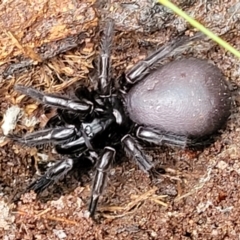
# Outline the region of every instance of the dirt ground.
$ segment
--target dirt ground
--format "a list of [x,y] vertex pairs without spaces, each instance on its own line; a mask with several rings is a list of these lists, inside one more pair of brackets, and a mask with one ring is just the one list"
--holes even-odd
[[[155,239],[202,239],[231,240],[240,239],[240,194],[238,188],[240,181],[240,117],[239,108],[240,64],[238,59],[211,41],[206,40],[200,42],[167,60],[191,56],[207,59],[222,70],[232,89],[234,102],[231,116],[226,126],[216,138],[214,143],[202,150],[184,149],[163,146],[145,149],[158,165],[163,165],[168,169],[167,173],[152,181],[128,157],[121,157],[114,165],[109,176],[109,182],[105,192],[99,203],[98,213],[95,220],[89,219],[87,210],[91,187],[92,171],[82,172],[76,171],[38,196],[33,192],[23,194],[18,201],[14,201],[44,168],[49,160],[55,160],[59,158],[50,147],[32,148],[21,146],[1,137],[0,146],[0,239],[6,240],[25,239],[105,239],[136,239],[140,240]],[[32,17],[28,27],[22,32],[29,35],[20,34],[8,21],[7,12],[5,17],[0,18],[1,27],[9,24],[1,35],[0,78],[0,113],[1,127],[4,122],[4,115],[9,107],[16,106],[21,108],[21,115],[14,129],[14,133],[22,133],[36,130],[44,126],[53,113],[40,104],[15,92],[12,87],[16,84],[31,85],[46,92],[59,93],[69,93],[78,84],[89,84],[89,77],[94,69],[93,60],[97,57],[102,20],[110,16],[115,20],[116,28],[113,50],[113,76],[117,77],[164,43],[183,32],[189,36],[195,31],[184,21],[167,10],[149,0],[135,2],[131,1],[70,1],[69,8],[61,8],[57,16],[59,21],[54,21],[54,16],[49,12],[49,18]],[[211,1],[173,1],[240,51],[240,5],[238,1],[215,0]],[[14,1],[0,1],[0,12],[11,6],[25,16],[21,6],[29,1],[18,0],[18,8],[13,7]],[[49,8],[44,5],[43,12],[47,16],[48,11],[56,11],[55,7]],[[74,18],[75,8],[81,11],[82,18]],[[56,22],[57,26],[51,31],[41,26],[51,26]],[[22,18],[27,22],[27,15]],[[66,31],[57,31],[62,28]],[[30,6],[23,5],[25,9]]]

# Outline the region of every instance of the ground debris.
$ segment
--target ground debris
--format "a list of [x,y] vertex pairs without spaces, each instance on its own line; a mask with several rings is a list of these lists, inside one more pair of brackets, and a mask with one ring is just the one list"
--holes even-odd
[[[94,29],[98,23],[98,19],[95,10],[92,6],[94,4],[94,0],[71,1],[67,0],[53,1],[41,1],[37,0],[31,1],[22,0],[14,1],[15,0],[3,2],[0,6],[0,26],[3,31],[0,34],[0,66],[5,64],[3,72],[4,76],[6,77],[13,74],[17,70],[38,63],[71,49],[82,43],[86,37],[86,33]],[[13,65],[8,65],[10,61],[16,63]]]

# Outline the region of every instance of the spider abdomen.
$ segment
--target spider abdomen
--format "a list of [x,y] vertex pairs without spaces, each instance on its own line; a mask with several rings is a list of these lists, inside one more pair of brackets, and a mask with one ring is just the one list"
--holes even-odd
[[131,119],[138,124],[153,127],[163,131],[192,138],[198,138],[210,135],[220,129],[229,117],[231,109],[231,93],[223,75],[217,67],[204,60],[194,59],[187,59],[177,60],[169,63],[151,73],[143,80],[131,88],[126,97],[126,103],[127,110]]

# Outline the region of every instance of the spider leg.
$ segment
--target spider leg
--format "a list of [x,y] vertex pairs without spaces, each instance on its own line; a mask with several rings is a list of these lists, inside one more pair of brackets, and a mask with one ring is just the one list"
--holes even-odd
[[163,46],[156,51],[145,59],[145,60],[141,61],[137,64],[127,73],[125,77],[126,77],[127,84],[134,84],[139,81],[145,78],[146,75],[149,74],[150,68],[166,57],[170,56],[173,51],[190,43],[196,40],[203,38],[203,34],[197,34],[193,37],[188,38],[185,36],[179,39],[175,39],[167,44]]
[[193,139],[189,138],[186,136],[180,136],[169,133],[164,133],[159,130],[148,127],[142,127],[142,126],[137,129],[136,134],[137,138],[138,138],[147,142],[153,143],[157,145],[173,145],[183,147],[183,148],[188,147],[200,148],[204,146],[207,146],[213,143],[213,138],[210,137],[206,138]]
[[14,135],[9,135],[8,138],[20,143],[32,146],[35,146],[43,144],[52,143],[56,145],[65,142],[67,142],[72,139],[76,137],[78,133],[77,132],[76,128],[72,126],[68,126],[70,127],[59,127],[52,129],[45,129],[35,132],[26,135],[22,137]]
[[27,187],[27,191],[33,190],[34,192],[39,193],[43,191],[45,189],[52,184],[56,182],[65,176],[73,167],[74,163],[74,159],[70,158],[63,160],[58,162],[48,169],[44,175]]
[[93,181],[91,197],[89,207],[90,216],[93,217],[96,210],[99,198],[102,194],[106,183],[107,181],[107,177],[113,161],[114,161],[115,157],[115,151],[114,149],[109,147],[106,147],[105,146],[104,151],[98,163],[95,176]]
[[142,150],[140,144],[137,142],[138,141],[128,134],[123,137],[121,141],[125,150],[128,155],[134,159],[139,166],[144,172],[148,173],[152,170],[153,166],[153,165],[146,155]]
[[101,45],[100,54],[98,62],[98,85],[99,93],[100,95],[105,97],[110,95],[111,93],[111,87],[110,60],[111,48],[113,36],[114,28],[114,23],[112,19],[108,19],[106,23],[105,28],[103,32],[103,36],[102,38]]
[[69,99],[61,96],[58,96],[49,94],[45,94],[40,91],[36,90],[36,89],[20,85],[16,85],[14,89],[24,94],[29,96],[34,99],[45,104],[53,106],[58,108],[65,109],[69,111],[75,112],[83,114],[87,114],[91,112],[93,107],[93,106],[88,100],[88,102],[76,100]]
[[185,147],[189,144],[190,144],[190,140],[185,136],[179,136],[172,134],[168,133],[164,133],[158,130],[146,127],[139,127],[136,132],[136,137],[145,141],[153,143],[159,145],[167,144]]
[[85,151],[87,149],[86,142],[86,141],[90,141],[82,136],[76,139],[76,140],[61,144],[56,146],[56,151],[60,154],[72,154],[76,153],[80,151],[81,152]]
[[75,140],[67,142],[61,144],[56,147],[57,152],[61,154],[68,154],[77,152],[81,152],[85,149],[87,148],[89,149],[93,149],[91,140],[92,141],[97,136],[98,136],[102,133],[114,122],[114,118],[110,116],[105,116],[107,117],[93,119],[93,121],[88,123],[82,123],[81,126],[80,130],[78,133],[78,138]]

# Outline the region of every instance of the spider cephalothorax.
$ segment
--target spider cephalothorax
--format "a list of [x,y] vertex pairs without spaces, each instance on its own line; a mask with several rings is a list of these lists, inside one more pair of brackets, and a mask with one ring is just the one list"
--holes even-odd
[[126,153],[135,160],[139,167],[147,173],[153,171],[154,165],[143,151],[137,139],[141,139],[141,142],[150,142],[160,145],[166,143],[183,146],[197,145],[203,140],[215,133],[224,125],[230,114],[231,104],[231,95],[224,77],[218,68],[204,60],[194,59],[188,59],[178,60],[152,70],[154,65],[167,56],[176,48],[187,44],[193,40],[184,38],[170,43],[161,48],[144,60],[140,62],[119,81],[120,87],[115,86],[110,74],[110,54],[114,25],[112,20],[108,20],[105,27],[103,34],[98,65],[98,81],[94,90],[90,91],[84,87],[78,88],[75,93],[77,99],[69,99],[61,96],[45,94],[32,88],[17,85],[14,89],[43,103],[57,108],[57,115],[50,119],[45,129],[20,137],[14,135],[8,136],[18,142],[29,145],[52,143],[60,154],[65,155],[64,160],[60,160],[28,188],[38,192],[42,191],[51,184],[68,173],[72,169],[84,158],[91,158],[93,153],[100,157],[95,158],[96,172],[93,182],[89,210],[92,217],[95,212],[100,194],[102,194],[109,170],[115,157],[115,152],[118,146],[122,146]]

